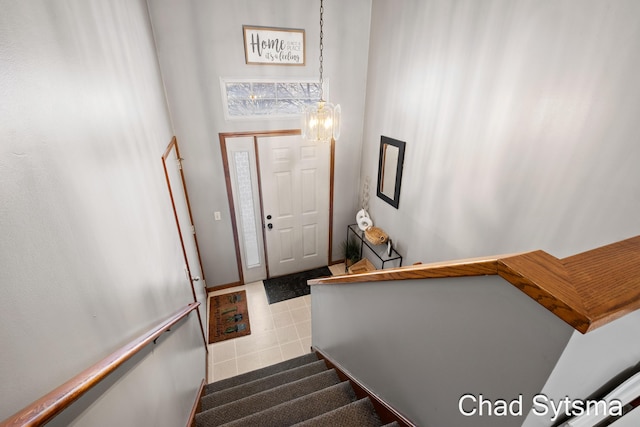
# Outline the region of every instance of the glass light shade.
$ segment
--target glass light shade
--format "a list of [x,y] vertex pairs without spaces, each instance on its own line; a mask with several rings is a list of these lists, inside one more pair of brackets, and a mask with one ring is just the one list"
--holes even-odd
[[304,109],[302,116],[302,120],[301,129],[303,138],[310,141],[327,142],[332,139],[336,140],[340,137],[341,109],[340,105],[335,106],[332,104],[324,101],[320,101],[315,105],[310,106]]

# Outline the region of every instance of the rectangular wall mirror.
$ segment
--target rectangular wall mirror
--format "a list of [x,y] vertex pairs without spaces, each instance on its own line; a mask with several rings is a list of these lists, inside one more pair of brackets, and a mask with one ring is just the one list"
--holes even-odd
[[405,142],[393,139],[385,136],[381,136],[379,162],[377,186],[377,196],[398,209],[405,147]]

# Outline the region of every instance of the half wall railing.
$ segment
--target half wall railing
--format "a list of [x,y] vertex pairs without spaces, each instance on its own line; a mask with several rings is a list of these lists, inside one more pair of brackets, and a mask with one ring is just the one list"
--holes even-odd
[[[640,235],[560,260],[542,251],[419,265],[311,280],[312,326],[313,345],[366,387],[417,425],[449,425],[476,427],[520,426],[535,427],[556,425],[564,421],[532,404],[537,396],[557,403],[568,396],[574,399],[588,399],[597,387],[640,361],[640,345],[636,338],[640,331]],[[490,414],[478,402],[483,398],[521,404],[513,413]]]
[[580,332],[586,333],[640,308],[640,236],[631,238],[566,258],[559,259],[541,250],[523,253],[408,266],[365,273],[309,280],[309,284],[333,284],[433,278],[498,275],[516,287]]

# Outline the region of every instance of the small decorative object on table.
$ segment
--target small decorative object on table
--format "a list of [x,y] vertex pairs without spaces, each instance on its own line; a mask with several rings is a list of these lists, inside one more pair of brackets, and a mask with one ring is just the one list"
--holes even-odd
[[370,227],[374,225],[368,213],[365,209],[362,209],[356,213],[356,222],[360,230],[364,231],[369,227]]
[[379,227],[372,226],[365,229],[365,236],[368,241],[372,244],[377,245],[386,243],[389,239],[387,234]]

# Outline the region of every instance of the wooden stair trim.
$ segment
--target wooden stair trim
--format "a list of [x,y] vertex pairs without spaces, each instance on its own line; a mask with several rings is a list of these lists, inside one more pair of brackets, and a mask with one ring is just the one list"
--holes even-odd
[[206,380],[203,378],[200,385],[188,420],[186,426],[189,427],[196,427],[196,420],[195,418],[197,413],[201,412],[201,400],[206,384]]
[[200,302],[194,302],[177,311],[141,335],[95,364],[81,372],[63,384],[0,423],[1,427],[26,426],[38,426],[43,425],[65,409],[132,357],[164,333],[169,331],[172,326],[179,322],[199,306]]
[[500,261],[499,275],[577,330],[584,333],[589,329],[591,322],[585,311],[578,294],[560,260],[542,251],[536,251],[505,259]]
[[402,267],[379,270],[364,273],[339,275],[335,276],[313,279],[308,281],[308,285],[351,283],[414,279],[433,278],[456,277],[486,275],[497,274],[499,257],[490,257],[474,258],[451,261],[426,264],[420,264]]
[[383,425],[391,423],[395,421],[402,427],[417,427],[413,423],[393,408],[356,379],[346,372],[343,367],[329,357],[319,349],[312,347],[312,351],[316,353],[319,359],[324,361],[329,369],[335,369],[338,376],[341,381],[349,381],[355,393],[358,400],[369,397]]
[[489,275],[499,275],[580,332],[584,334],[640,308],[640,235],[562,259],[558,259],[543,251],[534,251],[519,254],[467,259],[427,264],[421,264],[350,275],[342,275],[308,281],[308,285],[342,284],[398,280]]
[[[637,295],[640,284],[640,238],[631,238],[566,258],[563,262],[573,280],[582,285],[577,289],[592,320],[596,324],[608,322],[640,308],[640,300]],[[615,259],[615,263],[610,261]]]

